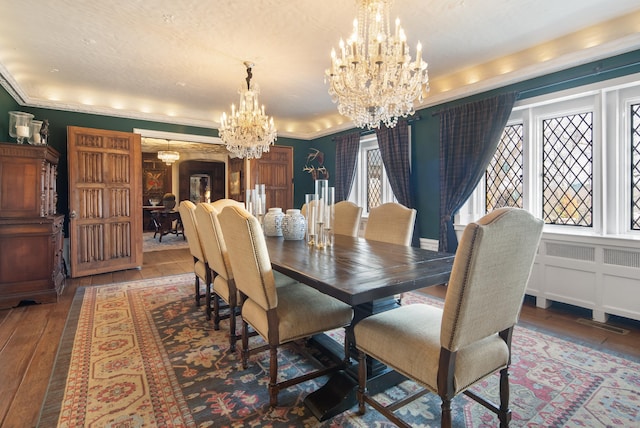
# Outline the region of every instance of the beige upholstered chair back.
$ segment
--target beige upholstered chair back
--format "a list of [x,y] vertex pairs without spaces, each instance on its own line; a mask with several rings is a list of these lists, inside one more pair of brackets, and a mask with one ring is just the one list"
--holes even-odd
[[358,236],[361,216],[362,208],[351,202],[347,201],[341,201],[335,204],[334,211],[335,218],[334,223],[334,233],[337,234],[351,236],[355,237]]
[[185,236],[188,242],[189,248],[191,255],[201,261],[205,262],[206,260],[197,230],[197,222],[195,214],[196,205],[188,200],[182,200],[179,205],[179,212],[183,227]]
[[201,239],[203,250],[210,268],[217,274],[221,276],[226,280],[231,279],[231,272],[226,249],[217,218],[218,212],[211,203],[199,203],[196,208],[195,212],[198,228],[198,232]]
[[210,266],[216,273],[220,274],[227,280],[233,278],[230,262],[227,249],[217,216],[226,206],[236,206],[244,209],[244,204],[232,199],[219,199],[210,204],[208,209],[210,221],[214,233],[211,242],[202,243],[209,261],[209,256],[206,252],[207,248],[212,253],[213,261],[210,261]]
[[217,216],[222,230],[237,288],[249,298],[265,310],[276,308],[278,303],[274,277],[262,229],[257,219],[244,209],[236,206],[228,206]]
[[524,210],[515,208],[500,208],[490,213],[465,228],[456,253],[445,301],[441,330],[441,346],[454,352],[471,343],[506,329],[516,324],[542,232],[543,222]]
[[226,206],[237,206],[243,208],[244,208],[244,203],[237,201],[233,199],[223,198],[224,199],[219,199],[211,203],[211,204],[218,212],[218,213],[222,211]]
[[395,244],[409,246],[412,239],[416,214],[416,210],[408,208],[398,203],[386,203],[370,210],[363,238]]

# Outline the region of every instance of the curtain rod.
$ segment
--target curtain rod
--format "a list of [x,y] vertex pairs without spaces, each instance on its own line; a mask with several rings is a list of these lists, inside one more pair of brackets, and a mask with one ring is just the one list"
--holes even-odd
[[[413,122],[421,120],[421,116],[419,114],[414,114],[411,118],[403,119],[407,121],[410,126]],[[362,136],[369,135],[375,133],[375,129],[368,129],[366,130],[360,131],[360,135]],[[334,141],[337,140],[335,136],[330,140]]]

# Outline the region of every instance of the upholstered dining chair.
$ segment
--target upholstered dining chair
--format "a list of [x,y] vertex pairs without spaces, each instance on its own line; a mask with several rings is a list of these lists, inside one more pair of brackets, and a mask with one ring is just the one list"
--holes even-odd
[[[230,319],[230,344],[231,350],[235,350],[236,336],[235,325],[236,327],[235,316],[237,304],[237,293],[230,268],[225,246],[217,220],[217,215],[222,208],[229,205],[236,205],[242,207],[243,203],[230,199],[221,199],[211,203],[200,203],[196,206],[195,215],[197,222],[197,229],[205,256],[212,280],[212,286],[206,289],[206,302],[207,320],[213,318],[214,329],[218,330],[221,319]],[[220,299],[227,303],[228,312],[225,316],[221,315]]]
[[[524,210],[515,208],[501,208],[490,213],[465,228],[456,253],[443,309],[423,304],[412,304],[368,317],[356,324],[354,331],[359,363],[359,380],[358,397],[360,414],[365,412],[365,402],[369,404],[398,426],[410,427],[393,413],[397,408],[430,391],[437,393],[442,401],[441,427],[451,427],[451,399],[462,392],[498,415],[501,427],[507,427],[510,421],[508,371],[511,359],[511,340],[514,327],[518,319],[526,287],[532,268],[542,232],[543,222]],[[367,394],[365,355],[371,356],[426,388],[403,400],[401,404],[384,406]],[[476,383],[499,371],[500,406],[488,401],[468,389]]]
[[195,214],[196,205],[187,199],[180,202],[178,208],[184,231],[184,235],[187,240],[190,252],[193,258],[194,263],[195,285],[195,299],[198,306],[202,297],[207,296],[202,294],[200,283],[201,279],[208,291],[211,281],[211,275],[201,243],[197,228],[197,224]]
[[[277,405],[279,391],[299,383],[313,379],[344,368],[349,359],[345,341],[345,357],[342,361],[317,370],[308,372],[297,377],[278,382],[278,367],[277,348],[284,344],[320,333],[349,325],[352,318],[352,307],[308,286],[297,282],[277,287],[275,281],[262,229],[257,219],[245,210],[231,206],[223,209],[218,218],[227,247],[236,285],[242,296],[241,314],[242,318],[242,364],[245,369],[248,364],[248,358],[251,353],[261,352],[268,349],[270,353],[269,382],[268,387],[271,407]],[[249,349],[249,326],[263,338],[267,344]]]
[[359,230],[362,208],[352,202],[346,201],[340,201],[334,205],[334,234],[337,234],[357,237],[359,233]]
[[[213,316],[214,329],[219,330],[220,320],[229,319],[229,328],[230,348],[233,352],[236,348],[236,342],[239,337],[236,333],[236,313],[239,307],[240,300],[233,275],[225,242],[217,217],[221,210],[227,206],[234,206],[244,209],[244,204],[232,199],[220,199],[210,203],[198,203],[195,211],[199,235],[212,279],[212,286],[208,288],[206,299],[208,320]],[[297,281],[283,274],[275,273],[276,287]],[[220,312],[227,308],[227,312],[223,316]],[[220,306],[220,300],[224,302],[224,306]]]
[[370,210],[367,222],[365,227],[364,238],[367,239],[407,246],[411,244],[416,216],[416,210],[408,208],[398,203],[385,203]]

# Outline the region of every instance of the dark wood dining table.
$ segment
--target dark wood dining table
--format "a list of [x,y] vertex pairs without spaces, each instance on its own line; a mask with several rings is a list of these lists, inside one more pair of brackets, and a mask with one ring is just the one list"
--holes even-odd
[[[285,240],[280,237],[267,237],[266,242],[273,269],[293,278],[318,290],[351,305],[354,309],[354,316],[351,326],[346,330],[354,357],[355,351],[352,329],[357,322],[369,315],[398,307],[398,301],[394,297],[402,293],[448,282],[453,263],[454,254],[445,253],[340,235],[335,235],[334,245],[320,249],[308,245],[305,240]],[[305,404],[320,421],[325,420],[355,405],[356,370],[349,370],[331,378],[325,385],[305,398]],[[370,360],[368,370],[369,375],[378,378],[368,384],[368,388],[382,390],[401,381],[402,377],[374,360]],[[324,345],[329,342],[321,340]]]

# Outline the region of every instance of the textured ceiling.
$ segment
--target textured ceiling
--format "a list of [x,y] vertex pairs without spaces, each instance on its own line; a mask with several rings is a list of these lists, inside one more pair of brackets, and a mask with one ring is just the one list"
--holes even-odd
[[[7,1],[0,1],[0,83],[23,105],[145,119],[155,121],[218,128],[220,114],[237,101],[237,91],[246,76],[243,60],[254,62],[253,78],[261,86],[261,100],[268,114],[274,116],[279,135],[310,139],[351,127],[349,120],[339,115],[327,92],[323,76],[330,63],[329,53],[342,37],[349,37],[355,12],[355,0],[207,0],[33,0]],[[620,53],[640,48],[640,2],[631,0],[395,0],[391,18],[400,17],[413,52],[418,41],[423,43],[423,58],[429,62],[431,90],[421,107],[454,97],[466,95]]]

